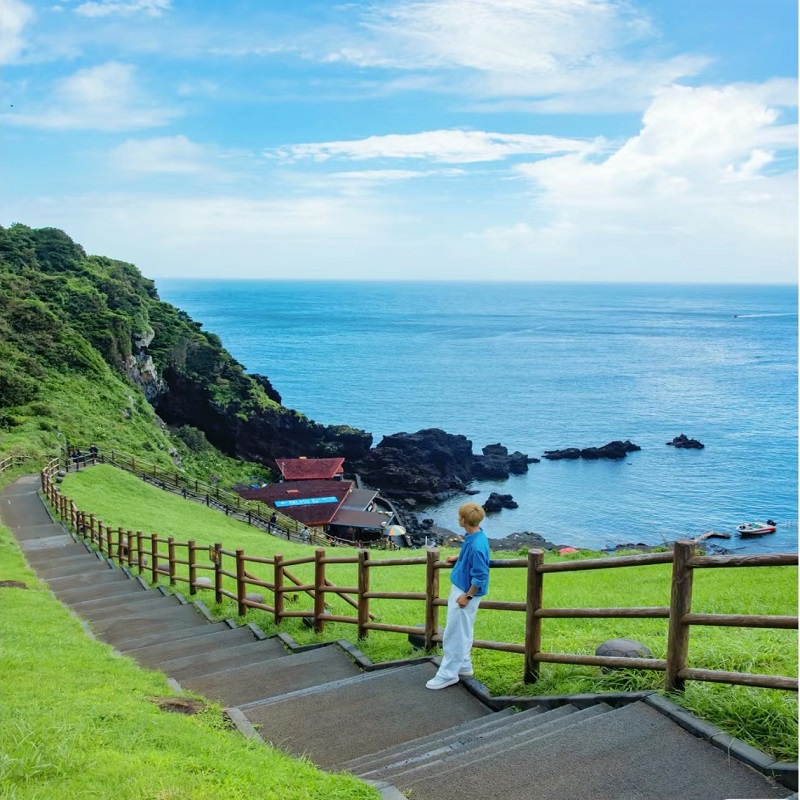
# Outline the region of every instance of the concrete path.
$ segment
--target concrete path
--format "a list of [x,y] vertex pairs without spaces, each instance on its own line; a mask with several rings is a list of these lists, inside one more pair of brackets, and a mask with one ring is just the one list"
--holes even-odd
[[146,667],[160,669],[184,685],[226,705],[243,730],[293,754],[306,756],[324,768],[348,770],[376,784],[386,800],[461,800],[474,797],[508,800],[759,800],[796,797],[792,792],[687,731],[643,701],[615,708],[604,704],[494,712],[461,684],[433,693],[423,686],[436,670],[431,662],[420,662],[366,672],[338,645],[286,648],[287,637],[266,637],[254,624],[238,627],[231,621],[214,621],[201,604],[189,604],[179,595],[169,595],[104,560],[53,522],[37,494],[39,478],[26,475],[0,493],[0,519],[11,528],[29,564],[60,600],[84,620],[91,632]]

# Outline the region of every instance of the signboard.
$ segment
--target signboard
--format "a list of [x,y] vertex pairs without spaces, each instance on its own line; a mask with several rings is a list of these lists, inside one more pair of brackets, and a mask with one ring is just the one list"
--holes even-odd
[[278,500],[274,502],[274,506],[278,508],[297,506],[302,506],[331,503],[338,503],[339,501],[337,497],[320,497],[318,498],[309,498],[290,500]]

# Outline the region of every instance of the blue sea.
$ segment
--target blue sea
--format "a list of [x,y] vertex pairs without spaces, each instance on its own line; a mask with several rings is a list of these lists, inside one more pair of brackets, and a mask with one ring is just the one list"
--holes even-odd
[[[797,287],[627,284],[201,281],[163,280],[158,283],[160,295],[222,338],[225,347],[250,371],[268,375],[286,404],[322,424],[347,424],[372,432],[376,444],[385,434],[434,427],[469,437],[475,452],[494,442],[539,458],[546,449],[595,446],[626,438],[643,448],[622,461],[545,461],[531,465],[528,474],[474,485],[481,503],[492,490],[513,495],[520,508],[492,515],[484,527],[492,538],[530,529],[557,543],[598,548],[629,542],[656,544],[713,530],[734,533],[730,541],[710,540],[740,553],[797,549],[798,467],[798,314]],[[770,518],[780,523],[775,535],[753,540],[738,539],[734,530],[738,523]],[[455,528],[455,511],[463,496],[423,511],[439,524]],[[705,443],[704,450],[677,450],[664,444],[682,432]]]

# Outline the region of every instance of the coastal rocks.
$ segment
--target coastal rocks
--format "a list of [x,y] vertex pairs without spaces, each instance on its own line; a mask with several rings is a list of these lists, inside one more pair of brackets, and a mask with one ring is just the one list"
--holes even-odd
[[539,534],[531,531],[514,532],[501,539],[491,539],[490,546],[493,551],[515,551],[523,548],[527,549],[536,548],[534,549],[555,550],[562,546],[555,544],[547,540]]
[[389,496],[414,500],[422,504],[435,502],[445,496],[458,492],[476,493],[466,489],[471,480],[504,480],[511,474],[521,474],[528,471],[528,464],[537,461],[520,452],[509,453],[506,447],[498,443],[484,447],[481,455],[473,455],[471,441],[462,435],[450,434],[440,429],[426,429],[411,433],[397,433],[386,437],[352,467],[368,485],[376,487]]
[[688,437],[682,433],[671,441],[666,443],[667,446],[673,446],[682,449],[704,449],[705,445],[699,441]]
[[551,460],[574,459],[583,458],[588,460],[605,459],[618,460],[626,457],[627,453],[641,450],[641,448],[628,440],[623,441],[615,440],[601,447],[573,448],[545,451],[544,458]]
[[482,447],[482,456],[474,456],[472,464],[472,477],[479,480],[500,480],[508,478],[510,474],[523,474],[527,472],[529,463],[538,463],[539,459],[531,458],[519,451],[509,454],[508,449],[500,443]]
[[513,499],[512,495],[508,494],[500,494],[496,492],[492,492],[482,506],[486,513],[496,513],[505,508],[510,509],[518,508],[518,504]]
[[351,466],[369,486],[378,487],[386,496],[414,499],[422,503],[434,503],[440,496],[464,490],[468,481],[472,479],[472,443],[465,436],[449,434],[439,429],[425,429],[414,433],[397,433],[383,438],[379,444]]

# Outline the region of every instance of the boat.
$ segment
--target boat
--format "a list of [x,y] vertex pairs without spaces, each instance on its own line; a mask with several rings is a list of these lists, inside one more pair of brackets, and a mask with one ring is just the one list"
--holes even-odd
[[760,522],[752,522],[740,524],[736,528],[740,536],[745,537],[755,537],[764,535],[774,533],[776,529],[776,525],[770,519],[766,523]]

